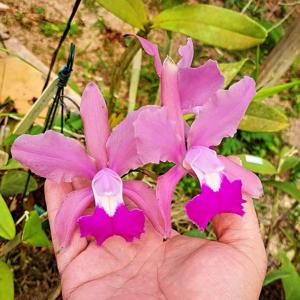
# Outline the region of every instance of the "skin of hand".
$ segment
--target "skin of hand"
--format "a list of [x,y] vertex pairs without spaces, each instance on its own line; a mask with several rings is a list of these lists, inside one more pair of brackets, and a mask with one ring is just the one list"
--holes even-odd
[[120,237],[116,236],[110,238],[100,247],[96,245],[95,241],[80,237],[79,228],[75,233],[69,246],[63,249],[59,249],[54,229],[54,219],[58,209],[66,194],[75,189],[82,187],[83,183],[77,182],[70,184],[58,184],[46,180],[45,193],[54,249],[61,278],[62,291],[64,299],[111,300],[154,300],[158,299],[183,300],[205,299],[240,300],[253,300],[258,299],[266,271],[266,253],[260,233],[256,214],[251,199],[244,204],[246,214],[242,217],[231,214],[223,214],[216,216],[213,220],[213,225],[218,241],[212,241],[179,235],[175,231],[172,238],[164,242],[160,236],[156,233],[150,224],[146,224],[146,229],[140,240],[135,239],[133,243],[128,243]]

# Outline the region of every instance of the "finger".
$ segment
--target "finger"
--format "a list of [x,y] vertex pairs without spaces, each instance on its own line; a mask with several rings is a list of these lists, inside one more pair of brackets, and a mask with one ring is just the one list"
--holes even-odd
[[45,181],[45,196],[49,219],[52,238],[53,246],[57,259],[59,271],[62,273],[68,264],[82,251],[86,248],[87,244],[87,240],[84,238],[80,238],[79,228],[74,233],[72,239],[69,246],[65,248],[61,248],[58,241],[55,230],[55,218],[60,207],[64,199],[68,193],[72,191],[72,184],[66,183],[61,183],[59,184],[49,180]]
[[50,225],[51,232],[53,245],[55,251],[58,251],[59,247],[54,228],[54,221],[57,213],[63,201],[63,200],[68,193],[72,191],[72,185],[67,183],[58,184],[52,181],[48,180],[46,180],[45,185],[45,197]]
[[256,213],[254,207],[252,199],[247,199],[247,202],[243,205],[245,213],[242,217],[238,215],[225,213],[216,216],[213,220],[213,225],[218,241],[226,244],[231,245],[238,249],[244,253],[249,257],[259,261],[263,270],[266,263],[266,255],[264,246],[262,238],[260,232],[259,225]]

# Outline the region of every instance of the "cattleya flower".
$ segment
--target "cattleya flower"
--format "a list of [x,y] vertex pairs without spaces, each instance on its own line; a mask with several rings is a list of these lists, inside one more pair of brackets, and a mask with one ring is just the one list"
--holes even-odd
[[[88,187],[70,192],[64,200],[57,214],[55,221],[55,229],[60,243],[63,247],[67,246],[78,223],[80,227],[81,237],[94,236],[99,246],[112,235],[118,235],[131,242],[134,238],[139,238],[144,231],[144,212],[158,232],[163,233],[162,220],[159,219],[159,211],[154,192],[148,185],[140,181],[122,181],[121,177],[129,171],[142,165],[135,144],[132,120],[136,117],[135,113],[130,115],[114,129],[112,133],[109,133],[108,114],[104,98],[93,82],[86,87],[83,94],[80,111],[84,125],[84,129],[88,153],[86,153],[82,145],[76,140],[50,130],[38,135],[21,135],[12,146],[12,153],[13,157],[32,170],[35,174],[57,182],[71,182],[75,177],[84,178],[88,183]],[[140,208],[130,210],[124,205],[123,195],[126,196]],[[92,215],[83,215],[84,211],[94,202],[95,208]]]
[[[138,119],[134,123],[137,141],[137,148],[142,161],[151,161],[157,163],[161,161],[169,161],[176,164],[168,172],[158,178],[156,194],[164,222],[164,233],[166,237],[170,236],[171,230],[170,212],[173,192],[180,179],[188,173],[198,178],[202,189],[201,193],[185,204],[187,216],[203,230],[211,219],[219,213],[233,213],[243,216],[243,195],[256,198],[262,194],[262,184],[256,175],[240,166],[239,162],[230,157],[227,158],[216,154],[213,147],[219,145],[224,137],[234,136],[238,125],[255,93],[255,81],[249,77],[245,77],[227,90],[222,89],[224,79],[219,70],[216,62],[210,60],[205,64],[197,68],[191,68],[193,56],[193,45],[191,39],[188,39],[187,44],[178,48],[181,59],[176,66],[168,57],[162,64],[157,46],[142,38],[137,37],[145,51],[154,58],[154,62],[157,73],[160,77],[160,87],[162,108],[156,107],[155,113],[148,111],[141,112]],[[190,128],[184,121],[183,114],[188,112],[196,113],[196,117]]]

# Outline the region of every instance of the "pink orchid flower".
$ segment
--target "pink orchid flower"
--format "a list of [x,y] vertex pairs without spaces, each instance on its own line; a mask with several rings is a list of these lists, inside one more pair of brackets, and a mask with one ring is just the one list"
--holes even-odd
[[[234,213],[243,216],[243,196],[258,198],[262,193],[262,186],[258,177],[244,168],[232,158],[218,156],[213,147],[219,145],[224,137],[233,136],[236,132],[238,125],[255,93],[255,81],[249,77],[245,77],[227,90],[221,89],[224,80],[215,62],[209,61],[204,65],[197,68],[190,67],[193,57],[193,45],[190,38],[186,45],[179,48],[181,59],[177,65],[168,58],[162,63],[159,56],[157,46],[142,38],[137,37],[145,51],[154,58],[155,67],[160,79],[160,87],[162,108],[158,109],[155,114],[147,111],[141,112],[134,124],[136,133],[138,151],[142,154],[139,159],[155,162],[168,161],[176,163],[170,170],[158,178],[156,194],[164,221],[164,233],[167,238],[171,233],[171,204],[173,192],[180,179],[188,173],[198,178],[203,192],[185,204],[185,208],[188,216],[202,231],[211,219],[219,213]],[[183,115],[186,111],[197,113],[195,120],[190,128],[183,120]]]
[[[144,212],[158,232],[163,233],[163,222],[160,218],[159,210],[154,191],[146,184],[140,181],[122,181],[121,177],[129,171],[143,165],[138,155],[133,134],[133,121],[137,115],[134,111],[109,134],[108,113],[104,98],[93,82],[86,87],[83,94],[80,111],[83,121],[88,154],[78,141],[50,130],[45,133],[34,136],[30,135],[21,135],[12,146],[12,153],[13,157],[32,170],[35,174],[57,182],[70,182],[77,177],[86,179],[89,183],[88,187],[73,191],[67,195],[60,208],[55,221],[55,227],[59,241],[62,247],[67,247],[78,223],[82,237],[93,236],[99,246],[112,235],[118,235],[131,242],[134,238],[139,238],[144,231]],[[124,205],[123,195],[126,196],[140,208],[130,210]],[[94,214],[82,216],[84,211],[95,202]]]

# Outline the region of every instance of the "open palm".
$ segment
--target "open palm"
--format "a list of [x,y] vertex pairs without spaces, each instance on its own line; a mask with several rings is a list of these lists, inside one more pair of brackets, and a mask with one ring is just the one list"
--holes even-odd
[[132,243],[128,243],[119,237],[113,237],[108,240],[100,247],[96,246],[95,242],[80,237],[77,230],[70,245],[67,249],[59,249],[53,226],[54,218],[64,196],[73,189],[71,184],[56,184],[47,180],[46,185],[46,198],[54,248],[61,277],[63,295],[65,299],[120,299],[124,300],[149,299],[239,299],[247,300],[258,299],[266,268],[266,257],[265,252],[252,202],[248,201],[245,205],[246,214],[243,218],[230,214],[223,214],[213,218],[214,229],[219,241],[211,241],[181,236],[175,232],[172,238],[164,242],[148,223],[141,240],[136,240]]

